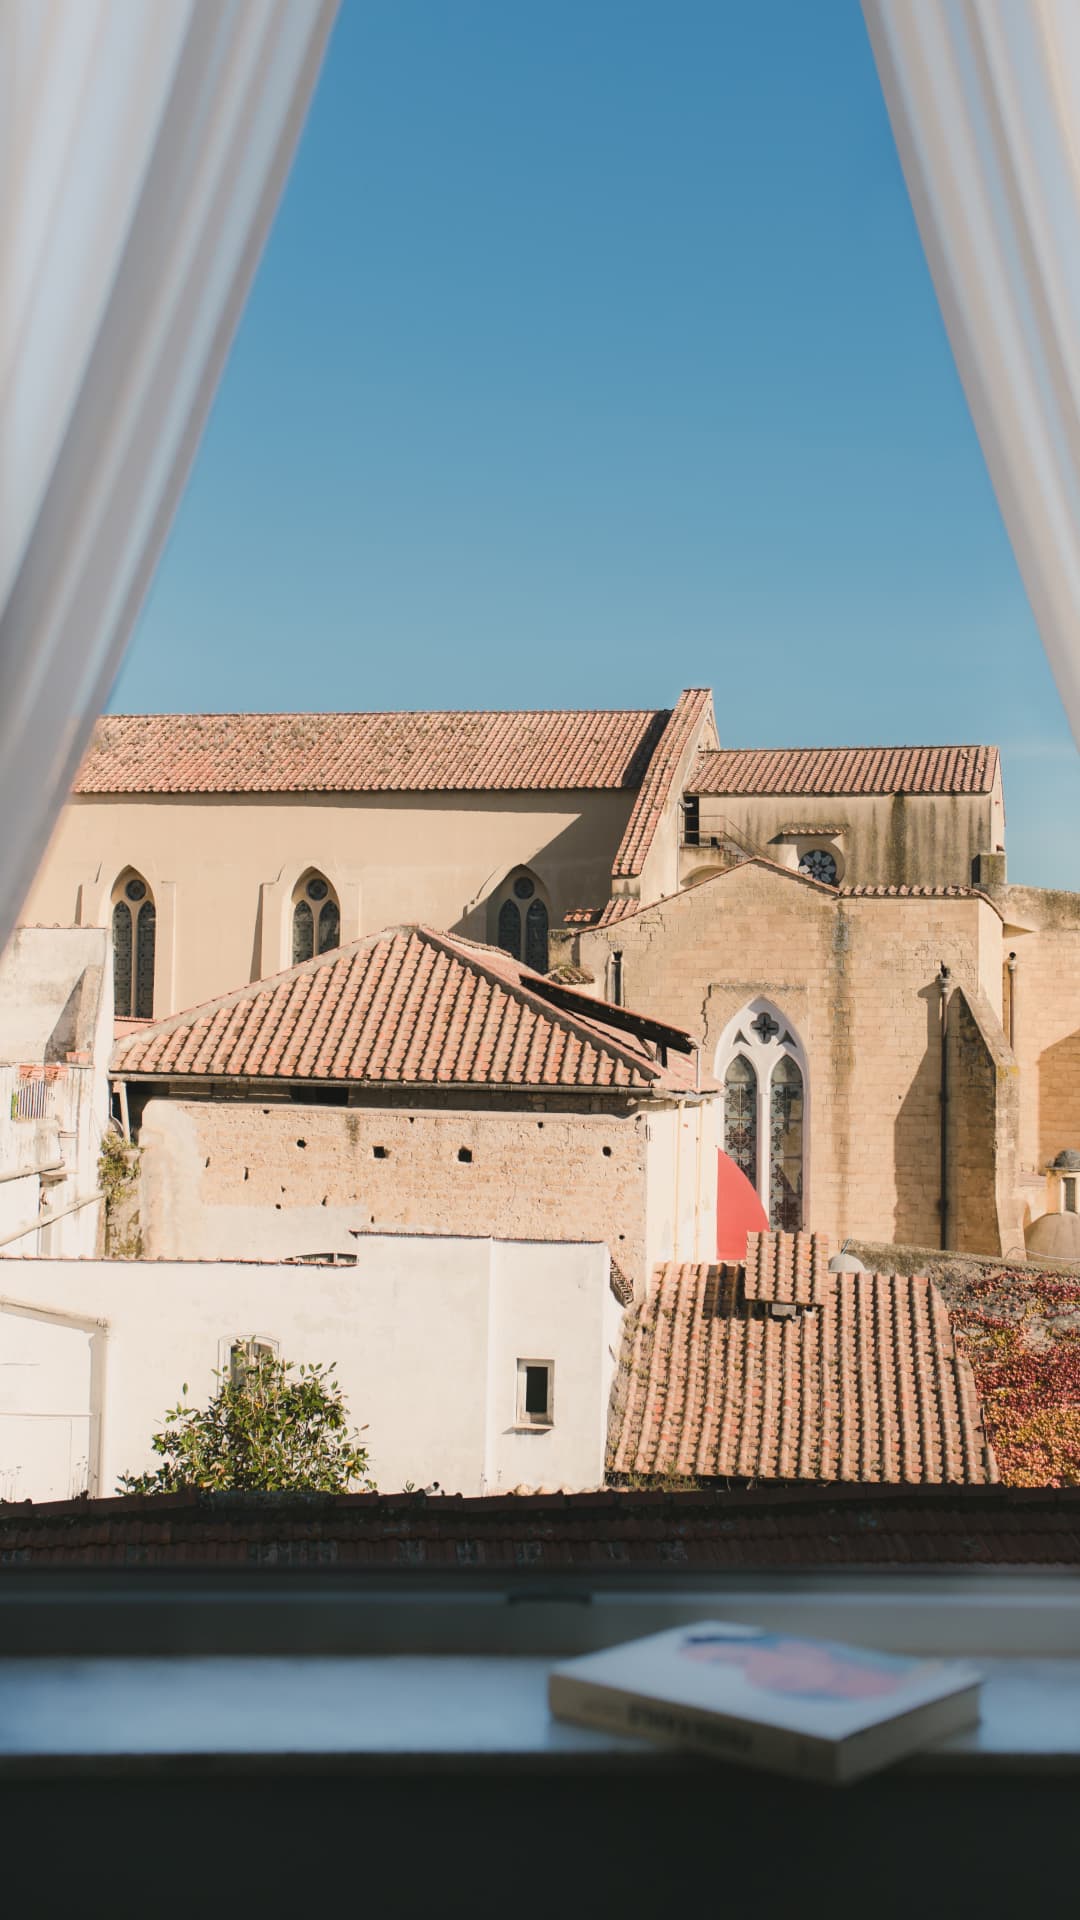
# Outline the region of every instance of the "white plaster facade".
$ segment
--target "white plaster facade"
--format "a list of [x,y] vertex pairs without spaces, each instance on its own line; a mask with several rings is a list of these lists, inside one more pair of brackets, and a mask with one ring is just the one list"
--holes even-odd
[[96,1165],[109,1108],[108,1060],[112,1044],[112,971],[107,932],[92,928],[18,928],[0,960],[0,1255],[35,1253],[77,1257],[95,1252],[100,1206]]
[[[610,1256],[606,1245],[419,1236],[376,1236],[358,1243],[357,1266],[335,1267],[224,1263],[21,1259],[0,1271],[0,1497],[39,1500],[114,1492],[120,1474],[154,1467],[151,1439],[187,1381],[190,1403],[206,1405],[232,1339],[256,1334],[292,1361],[335,1361],[354,1424],[365,1427],[371,1472],[381,1491],[398,1491],[408,1482],[472,1495],[527,1486],[586,1488],[603,1481],[609,1401],[624,1312],[610,1287]],[[552,1424],[524,1426],[518,1417],[518,1369],[521,1361],[549,1363],[553,1370]]]

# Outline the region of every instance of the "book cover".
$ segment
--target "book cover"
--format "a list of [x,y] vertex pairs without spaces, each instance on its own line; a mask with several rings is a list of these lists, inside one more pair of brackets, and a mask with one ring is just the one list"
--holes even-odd
[[732,1623],[706,1621],[593,1653],[555,1667],[549,1678],[549,1704],[557,1717],[800,1777],[839,1783],[856,1779],[978,1720],[979,1672],[955,1660],[913,1658]]

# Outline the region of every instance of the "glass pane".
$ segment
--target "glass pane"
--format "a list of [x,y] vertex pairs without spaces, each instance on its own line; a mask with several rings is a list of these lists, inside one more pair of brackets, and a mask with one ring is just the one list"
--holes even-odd
[[156,935],[156,911],[152,902],[146,900],[139,911],[136,924],[136,951],[135,1012],[139,1018],[152,1018],[154,1011],[154,982]]
[[506,900],[500,910],[498,920],[497,945],[517,959],[521,958],[521,916],[517,906],[513,900]]
[[757,1185],[757,1075],[751,1063],[742,1056],[736,1056],[731,1062],[725,1075],[724,1150],[753,1185]]
[[302,899],[294,908],[292,955],[292,962],[295,966],[313,957],[314,951],[314,924],[311,906]]
[[313,876],[309,881],[306,888],[309,899],[318,902],[325,899],[329,891],[328,883],[320,876]]
[[336,948],[340,943],[340,918],[338,906],[333,900],[327,900],[321,909],[318,928],[318,949],[320,953]]
[[526,921],[526,943],[525,958],[527,966],[540,973],[546,973],[548,966],[548,915],[546,907],[541,901],[534,899],[527,910]]
[[132,986],[132,918],[130,908],[122,901],[114,905],[112,926],[114,947],[114,1012],[119,1017],[130,1017],[132,1010],[131,990]]
[[788,1055],[778,1061],[773,1073],[770,1090],[770,1194],[769,1207],[770,1225],[775,1230],[797,1231],[802,1225],[803,1129],[803,1078],[797,1063]]

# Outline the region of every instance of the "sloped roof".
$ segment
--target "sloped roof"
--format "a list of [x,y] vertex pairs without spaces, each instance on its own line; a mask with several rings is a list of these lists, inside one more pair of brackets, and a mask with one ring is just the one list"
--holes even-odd
[[679,1492],[657,1490],[512,1493],[471,1497],[423,1492],[331,1495],[185,1493],[0,1505],[0,1567],[220,1565],[372,1569],[410,1580],[418,1567],[467,1582],[496,1570],[533,1581],[539,1568],[555,1580],[591,1569],[610,1577],[618,1571],[831,1566],[860,1567],[1080,1566],[1080,1490],[996,1486],[771,1486]]
[[628,1319],[623,1360],[629,1368],[611,1436],[611,1467],[617,1473],[759,1477],[763,1479],[976,1484],[996,1479],[969,1365],[956,1354],[947,1308],[938,1290],[926,1279],[874,1274],[832,1275],[823,1303],[815,1308],[786,1308],[783,1317],[747,1293],[742,1268],[670,1263],[657,1269],[644,1304]]
[[[690,1037],[658,1025],[656,1046],[650,1046],[651,1023],[563,987],[556,988],[504,952],[421,926],[402,926],[360,940],[126,1036],[114,1047],[112,1070],[115,1074],[313,1080],[401,1086],[449,1086],[687,1092],[694,1084]],[[687,1047],[660,1062],[656,1052],[670,1041]]]
[[701,795],[801,795],[961,794],[989,792],[993,787],[999,764],[998,748],[984,745],[952,746],[761,749],[720,749],[699,755],[687,783],[687,791]]
[[638,789],[674,715],[670,710],[553,711],[175,714],[110,716],[100,721],[73,788],[76,794],[150,793]]
[[801,1232],[753,1232],[748,1234],[744,1276],[745,1295],[748,1300],[769,1301],[781,1304],[821,1305],[827,1297],[832,1279],[828,1269],[829,1243],[826,1236]]
[[691,745],[703,722],[712,718],[711,691],[699,688],[685,690],[671,713],[650,761],[613,864],[613,878],[632,877],[640,874],[669,801],[680,760]]

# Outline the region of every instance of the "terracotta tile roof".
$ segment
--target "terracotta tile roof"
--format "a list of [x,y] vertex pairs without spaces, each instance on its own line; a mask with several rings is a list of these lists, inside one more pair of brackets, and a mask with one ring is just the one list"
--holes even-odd
[[833,794],[953,794],[990,792],[1000,764],[998,748],[980,745],[958,746],[761,749],[724,749],[700,754],[687,783],[687,791],[698,794],[820,795]]
[[822,1305],[828,1296],[833,1276],[828,1271],[829,1247],[828,1237],[801,1231],[793,1234],[786,1232],[748,1233],[744,1283],[746,1299],[807,1305]]
[[181,1494],[0,1505],[0,1568],[231,1566],[262,1570],[338,1567],[413,1580],[414,1574],[456,1583],[495,1572],[532,1581],[538,1571],[575,1581],[583,1573],[610,1578],[645,1568],[677,1582],[684,1570],[844,1567],[1080,1566],[1080,1488],[1024,1489],[995,1486],[754,1486],[679,1492],[617,1490],[476,1497],[395,1493],[352,1495]]
[[984,1433],[970,1368],[956,1353],[945,1302],[926,1279],[868,1274],[834,1275],[822,1307],[787,1309],[783,1318],[748,1297],[738,1268],[671,1263],[657,1270],[646,1300],[626,1325],[624,1357],[628,1370],[611,1437],[612,1472],[855,1482],[985,1482],[998,1476]]
[[649,764],[613,864],[613,878],[632,877],[641,873],[656,832],[668,804],[681,759],[698,735],[703,722],[711,719],[712,699],[709,689],[689,689],[684,691],[672,712]]
[[[111,1071],[119,1075],[148,1075],[326,1080],[376,1085],[513,1087],[686,1092],[695,1084],[690,1054],[670,1053],[662,1066],[647,1039],[623,1028],[628,1013],[549,983],[501,951],[423,927],[407,926],[371,936],[131,1034],[114,1046]],[[657,1028],[662,1037],[677,1030]]]
[[849,898],[905,899],[948,898],[988,898],[978,888],[964,885],[949,885],[863,884],[850,886],[842,885],[839,890],[842,896]]
[[668,710],[599,711],[124,715],[101,720],[73,788],[80,794],[171,792],[252,792],[639,789],[673,716]]
[[564,925],[593,927],[612,924],[638,911],[643,902],[631,896],[617,896],[610,899],[602,906],[590,908],[578,908],[570,910],[564,917]]

